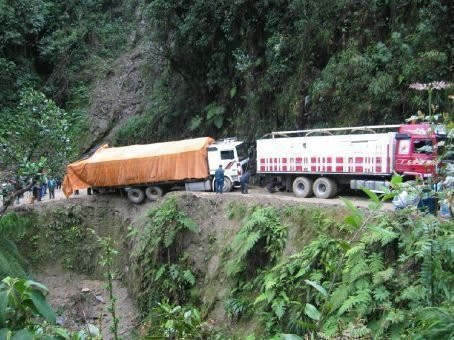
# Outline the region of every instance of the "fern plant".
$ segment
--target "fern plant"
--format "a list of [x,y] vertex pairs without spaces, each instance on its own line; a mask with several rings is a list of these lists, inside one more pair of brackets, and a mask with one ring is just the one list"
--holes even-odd
[[[452,287],[454,282],[453,233],[452,222],[439,220],[432,216],[424,214],[409,215],[401,211],[391,214],[381,210],[382,202],[389,194],[380,198],[373,193],[366,192],[372,201],[367,211],[360,210],[345,200],[350,212],[341,228],[344,234],[337,238],[329,237],[322,228],[317,238],[298,253],[267,270],[259,271],[252,281],[252,287],[259,287],[260,293],[254,297],[253,311],[259,315],[270,337],[276,333],[301,335],[323,338],[343,338],[348,339],[363,338],[414,337],[416,330],[434,340],[438,334],[448,338],[452,335],[449,313],[452,309]],[[321,214],[317,214],[314,221],[319,224],[324,218]],[[420,314],[421,309],[427,311],[427,318]]]
[[243,226],[233,241],[230,247],[233,257],[227,264],[227,272],[230,277],[242,273],[249,275],[253,275],[253,271],[259,268],[263,268],[265,265],[274,263],[281,254],[287,239],[287,226],[281,223],[279,215],[276,209],[268,207],[256,207],[253,211],[251,215],[247,217]]
[[137,242],[132,252],[131,257],[134,278],[137,283],[135,288],[137,292],[140,309],[146,313],[159,301],[166,297],[170,302],[183,303],[187,297],[186,291],[196,283],[195,273],[189,268],[190,263],[183,253],[183,244],[185,233],[196,231],[197,226],[179,207],[174,197],[164,201],[161,206],[148,211],[148,222],[142,233],[133,233],[132,236],[137,238]]

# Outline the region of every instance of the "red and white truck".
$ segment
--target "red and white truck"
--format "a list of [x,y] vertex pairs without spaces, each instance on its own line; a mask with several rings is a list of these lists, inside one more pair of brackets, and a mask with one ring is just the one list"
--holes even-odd
[[442,127],[435,128],[428,123],[414,124],[372,126],[273,132],[257,141],[257,173],[269,179],[278,177],[285,185],[289,192],[290,187],[296,196],[303,197],[315,196],[321,198],[330,198],[336,195],[341,187],[356,189],[366,188],[381,193],[394,173],[402,174],[407,178],[435,176],[438,151],[437,144],[446,137]]

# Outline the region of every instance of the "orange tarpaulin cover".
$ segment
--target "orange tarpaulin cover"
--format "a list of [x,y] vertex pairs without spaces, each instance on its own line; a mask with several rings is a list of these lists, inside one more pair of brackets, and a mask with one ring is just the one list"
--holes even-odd
[[91,157],[68,165],[66,174],[63,183],[63,191],[67,198],[76,190],[91,187],[107,187],[122,186],[170,181],[179,181],[187,179],[202,179],[209,176],[209,171],[207,159],[207,146],[215,140],[207,137],[193,139],[144,145],[136,145],[121,147],[109,148],[105,145],[98,149]]

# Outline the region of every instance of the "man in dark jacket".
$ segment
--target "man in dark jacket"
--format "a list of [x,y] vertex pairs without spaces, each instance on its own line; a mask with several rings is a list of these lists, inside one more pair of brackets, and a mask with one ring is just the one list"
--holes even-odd
[[222,194],[223,190],[224,180],[224,170],[220,164],[218,169],[216,169],[214,177],[215,179],[215,192],[221,194]]
[[240,180],[241,190],[242,194],[248,194],[248,185],[250,178],[251,174],[249,170],[248,170],[241,176]]

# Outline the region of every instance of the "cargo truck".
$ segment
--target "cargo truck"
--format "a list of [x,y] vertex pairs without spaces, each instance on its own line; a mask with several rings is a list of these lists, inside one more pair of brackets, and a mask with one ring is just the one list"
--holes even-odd
[[435,128],[426,123],[415,124],[371,126],[274,132],[257,141],[257,172],[268,181],[279,178],[279,182],[284,184],[287,190],[300,197],[309,197],[313,195],[320,198],[330,198],[336,195],[341,187],[356,189],[366,188],[376,192],[382,192],[394,173],[402,174],[404,178],[427,177],[436,175],[436,160],[439,153],[438,144],[447,137],[441,126]]
[[76,190],[90,188],[94,191],[116,189],[124,190],[127,194],[129,200],[134,203],[140,203],[147,199],[154,200],[175,186],[179,186],[191,191],[205,191],[214,189],[214,172],[221,164],[225,170],[224,185],[224,191],[230,191],[234,186],[238,186],[241,173],[249,161],[245,144],[235,138],[224,139],[216,141],[208,137],[199,138],[168,142],[143,145],[135,145],[110,148],[106,145],[102,146],[90,157],[68,165],[63,184],[64,192],[67,198]]

